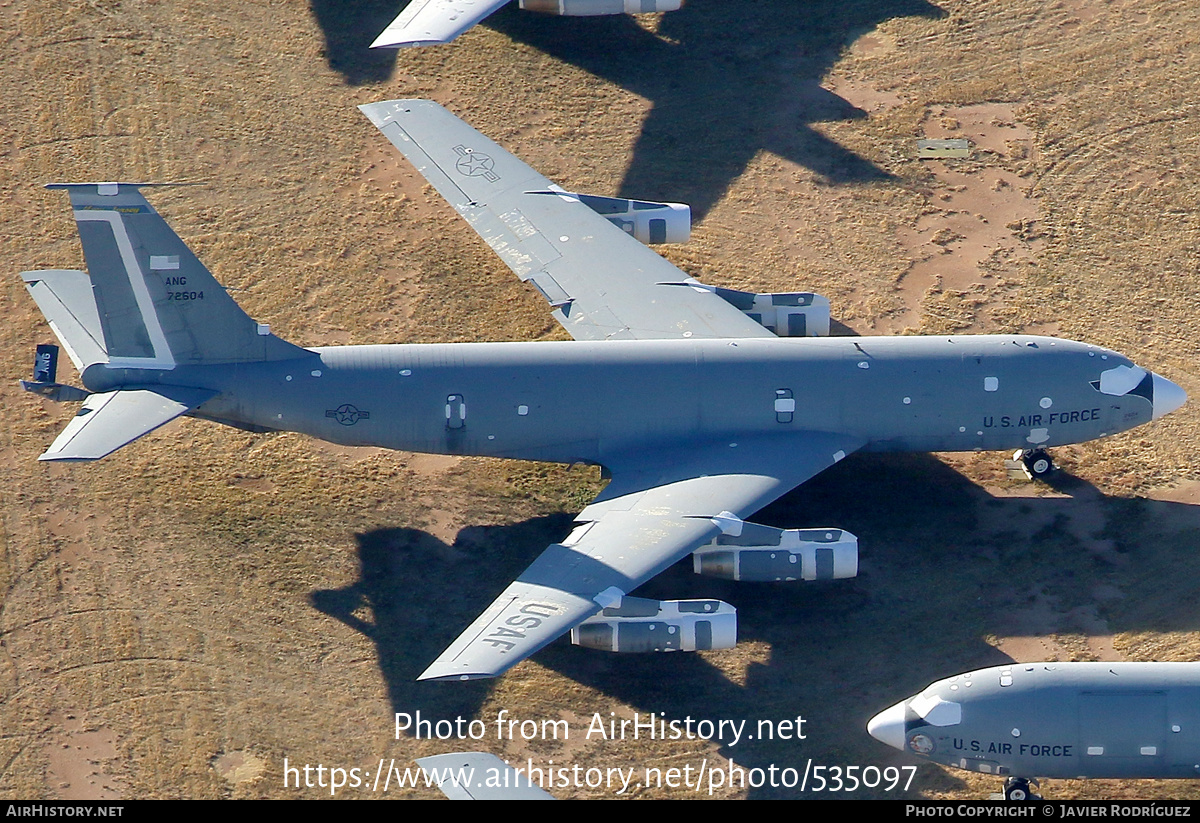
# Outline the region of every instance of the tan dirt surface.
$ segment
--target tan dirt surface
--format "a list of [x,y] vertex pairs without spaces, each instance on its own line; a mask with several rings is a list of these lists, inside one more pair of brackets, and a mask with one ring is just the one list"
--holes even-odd
[[[606,655],[555,644],[495,682],[419,685],[414,678],[545,545],[560,538],[601,484],[597,470],[341,448],[293,435],[260,435],[180,420],[93,465],[49,465],[36,459],[76,410],[20,392],[36,345],[53,337],[16,274],[23,269],[84,267],[66,198],[42,182],[115,180],[193,183],[147,196],[249,313],[298,345],[566,338],[534,291],[521,285],[353,107],[395,97],[433,97],[570,190],[692,202],[698,216],[692,243],[663,251],[680,268],[716,285],[761,291],[815,290],[831,298],[841,334],[1037,331],[1108,345],[1199,395],[1200,105],[1200,6],[1159,0],[692,0],[670,16],[558,20],[507,9],[447,47],[378,54],[363,49],[402,5],[401,0],[192,0],[0,0],[0,186],[7,201],[0,229],[0,410],[0,536],[0,797],[28,799],[330,797],[330,767],[361,772],[337,797],[437,797],[435,789],[371,786],[381,765],[407,768],[419,756],[476,747],[516,760],[607,769],[917,764],[865,735],[869,717],[941,676],[1011,660],[1200,660],[1200,405],[1116,438],[1055,451],[1064,472],[1049,485],[1007,481],[1001,455],[853,456],[764,512],[758,519],[784,527],[840,526],[860,535],[862,575],[832,586],[725,585],[676,566],[646,587],[648,597],[718,596],[739,607],[741,642],[736,651],[647,657]],[[804,720],[805,739],[729,741],[587,738],[590,723],[655,714],[665,719]],[[999,781],[922,764],[908,792],[861,788],[850,797],[985,797]],[[1053,781],[1042,788],[1053,798],[1200,797],[1196,782]],[[394,735],[394,712],[483,721],[485,739],[465,742]],[[516,720],[567,720],[571,739],[558,740],[496,734],[499,713]],[[966,137],[974,146],[966,160],[916,161],[917,138]],[[715,797],[796,797],[798,789],[722,787]],[[707,796],[707,790],[636,787],[633,797]],[[566,788],[558,797],[611,797],[609,788]]]

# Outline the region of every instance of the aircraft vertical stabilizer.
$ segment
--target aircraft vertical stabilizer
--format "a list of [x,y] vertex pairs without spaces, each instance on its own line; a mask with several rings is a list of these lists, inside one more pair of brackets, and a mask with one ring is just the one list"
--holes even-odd
[[[137,184],[101,183],[97,184],[52,184],[47,187],[68,191],[86,258],[94,307],[88,306],[85,285],[76,273],[25,273],[25,278],[39,305],[45,307],[36,289],[39,283],[55,294],[76,323],[70,325],[72,339],[62,339],[67,348],[98,362],[97,348],[102,348],[109,367],[171,369],[180,364],[255,362],[301,356],[305,351],[269,333],[268,329],[246,315],[141,194]],[[61,336],[68,330],[61,325],[56,330]]]
[[91,394],[56,382],[52,356],[47,367],[35,369],[34,381],[23,381],[24,388],[54,400],[86,400],[79,412],[39,460],[96,460],[181,415],[190,413],[218,394],[215,390],[190,385],[172,385],[164,375],[183,365],[248,363],[295,358],[309,353],[273,335],[244,312],[142,196],[136,184],[102,183],[94,184],[51,184],[48,188],[65,189],[70,197],[88,268],[88,272],[62,270],[26,272],[21,276],[87,385],[94,389],[110,384],[103,372],[121,370],[121,389]]

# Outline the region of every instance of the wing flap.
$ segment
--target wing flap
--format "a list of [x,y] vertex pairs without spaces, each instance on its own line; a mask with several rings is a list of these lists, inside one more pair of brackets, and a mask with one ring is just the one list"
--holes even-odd
[[721,298],[712,289],[690,288],[688,275],[592,210],[576,195],[571,195],[437,104],[421,100],[397,100],[360,106],[362,111],[523,281],[532,281],[552,307],[555,319],[576,339],[648,339],[772,337],[772,333]]
[[725,520],[746,517],[863,445],[861,441],[842,435],[812,432],[779,437],[750,438],[733,448],[727,443],[671,451],[645,452],[614,461],[612,484],[577,517],[578,526],[565,541],[549,546],[422,675],[419,679],[464,680],[497,676],[595,613],[605,604],[623,596],[713,538]]
[[90,395],[76,415],[38,460],[45,461],[88,461],[100,459],[177,417],[194,409],[217,393],[211,390],[175,387],[156,387],[155,390],[127,389]]

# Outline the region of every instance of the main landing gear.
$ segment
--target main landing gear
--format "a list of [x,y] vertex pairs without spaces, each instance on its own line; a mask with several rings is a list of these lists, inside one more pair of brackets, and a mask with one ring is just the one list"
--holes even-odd
[[1038,780],[1014,777],[1010,777],[1005,780],[1003,791],[1005,800],[1016,802],[1036,801],[1043,799],[1038,795],[1032,790],[1039,788]]

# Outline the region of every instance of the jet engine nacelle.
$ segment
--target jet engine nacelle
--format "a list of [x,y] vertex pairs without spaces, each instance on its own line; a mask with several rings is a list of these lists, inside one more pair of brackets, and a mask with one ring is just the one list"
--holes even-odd
[[572,644],[599,650],[630,653],[703,650],[732,648],[737,644],[736,609],[728,603],[717,600],[660,601],[642,598],[624,597],[618,606],[607,608],[571,630]]
[[521,9],[563,16],[594,16],[675,11],[681,8],[682,0],[518,0]]
[[779,337],[821,337],[829,335],[831,312],[829,299],[813,293],[750,293],[717,287],[715,293]]
[[690,238],[690,206],[679,203],[664,203],[568,192],[555,192],[561,196],[578,200],[609,221],[644,244],[651,245],[670,243],[686,243]]
[[708,285],[690,277],[685,280],[666,282],[658,284],[685,287],[715,294],[779,337],[821,337],[829,335],[831,319],[830,300],[814,293],[751,293]]
[[841,529],[805,529],[783,530],[743,521],[738,535],[723,533],[707,546],[693,553],[694,573],[728,580],[762,582],[827,580],[856,577],[858,569],[858,541],[855,535]]

